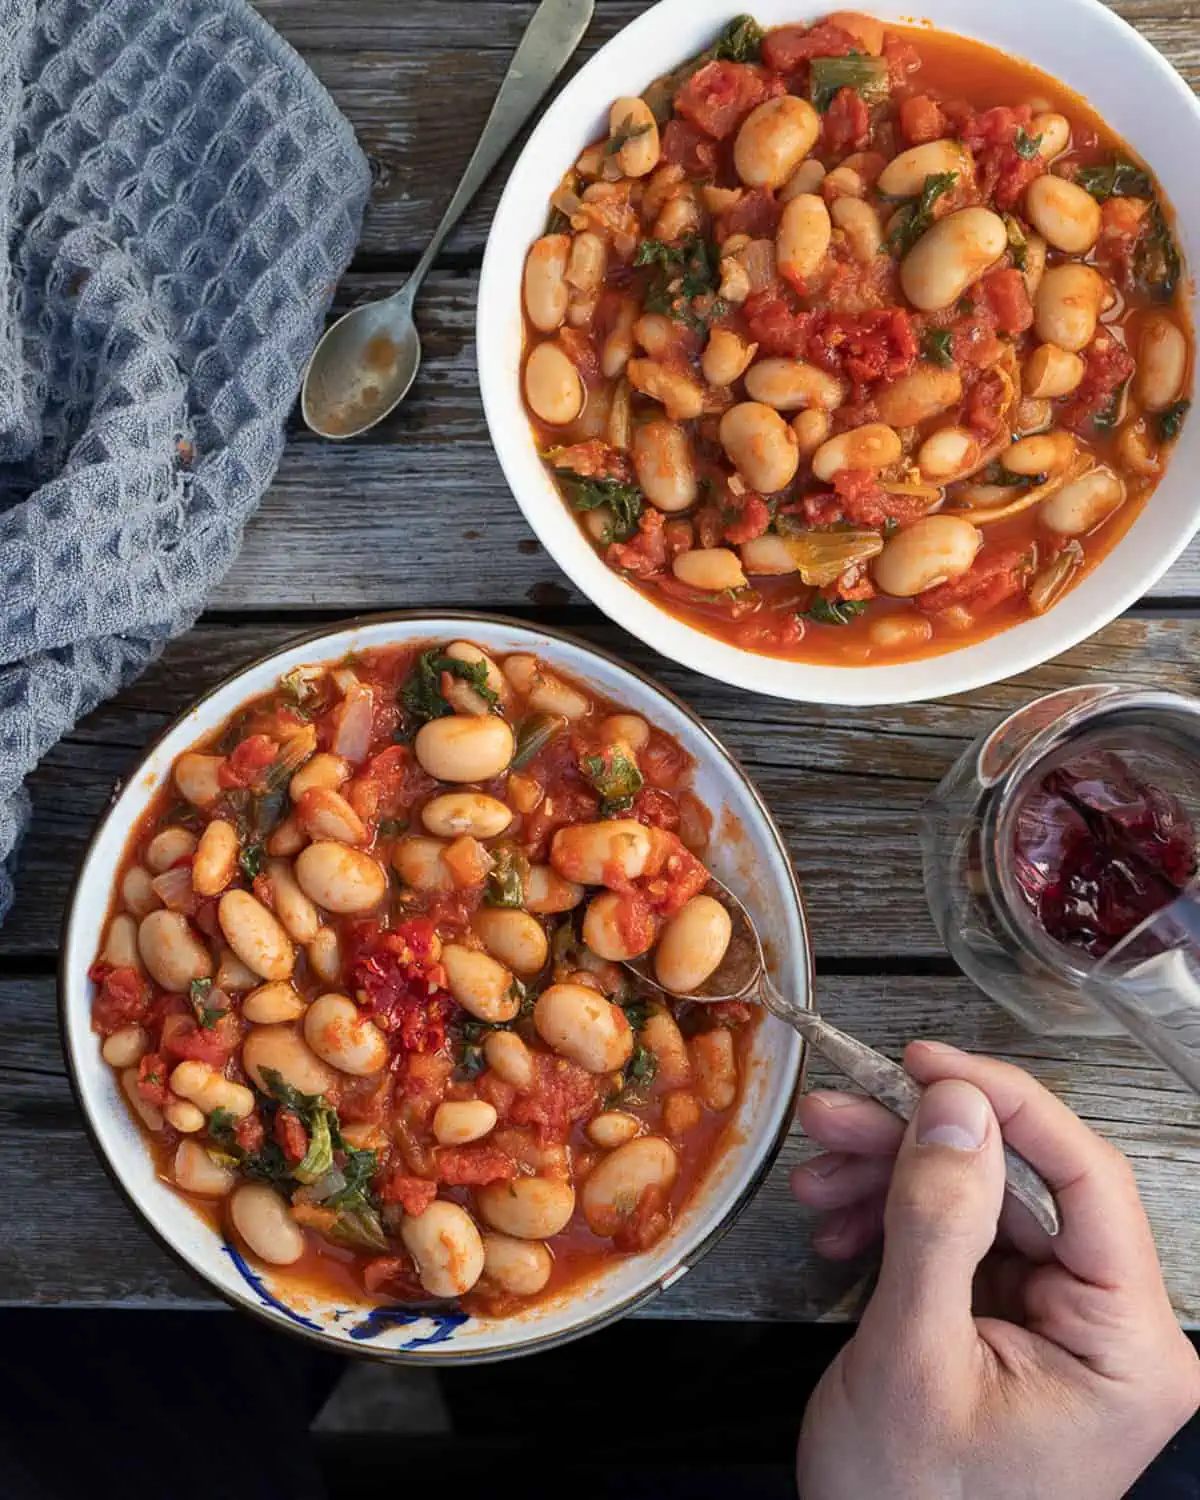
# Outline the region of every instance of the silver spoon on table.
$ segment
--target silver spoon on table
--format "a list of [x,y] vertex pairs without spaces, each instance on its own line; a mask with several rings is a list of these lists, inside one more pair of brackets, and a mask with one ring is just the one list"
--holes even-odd
[[[906,1122],[913,1118],[923,1089],[902,1067],[783,995],[770,979],[758,933],[744,905],[728,888],[711,876],[706,892],[724,906],[732,919],[732,937],[723,961],[696,994],[677,995],[656,980],[650,955],[626,962],[624,966],[646,986],[664,994],[701,1003],[737,1000],[757,1002],[798,1032],[833,1067]],[[1057,1206],[1049,1186],[1025,1159],[1006,1145],[1004,1149],[1007,1191],[1027,1208],[1041,1228],[1052,1237],[1061,1227]]]
[[578,46],[591,19],[595,0],[543,0],[518,45],[471,160],[428,246],[399,294],[350,310],[327,330],[310,358],[301,393],[301,409],[306,425],[323,437],[340,440],[359,436],[388,415],[404,398],[416,377],[421,357],[420,341],[413,319],[413,304],[419,287],[450,231]]

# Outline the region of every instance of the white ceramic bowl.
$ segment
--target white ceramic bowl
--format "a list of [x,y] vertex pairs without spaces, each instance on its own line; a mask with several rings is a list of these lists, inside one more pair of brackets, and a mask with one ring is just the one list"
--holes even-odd
[[[587,63],[546,112],[510,175],[490,233],[481,279],[477,324],[478,370],[491,437],[513,494],[545,547],[581,591],[614,620],[668,657],[733,686],[794,700],[855,705],[923,700],[969,690],[1031,668],[1085,638],[1134,603],[1174,561],[1200,523],[1200,419],[1186,421],[1166,476],[1130,530],[1104,561],[1047,614],[962,649],[913,662],[861,667],[820,666],[765,657],[721,642],[666,612],[605,566],[576,524],[538,456],[520,393],[521,277],[526,252],[545,224],[550,194],[586,144],[604,133],[611,99],[636,92],[709,44],[723,25],[745,8],[765,26],[816,19],[836,7],[820,0],[761,0],[745,7],[730,0],[662,0],[624,29]],[[918,14],[934,27],[970,36],[1032,63],[1086,97],[1114,130],[1150,164],[1176,211],[1178,238],[1189,267],[1200,265],[1200,106],[1180,76],[1137,32],[1096,0],[931,0]],[[911,8],[897,0],[878,0],[861,8],[885,19],[912,22]]]
[[390,1359],[445,1363],[489,1360],[563,1342],[619,1317],[683,1275],[733,1221],[767,1171],[786,1133],[801,1072],[803,1048],[796,1032],[767,1016],[756,1033],[743,1098],[730,1128],[731,1143],[667,1237],[647,1254],[619,1261],[581,1289],[507,1320],[421,1315],[402,1309],[367,1319],[366,1311],[296,1296],[266,1272],[257,1273],[156,1174],[152,1157],[120,1094],[115,1073],[104,1062],[89,1019],[94,988],[86,974],[98,950],[116,869],[130,834],[183,750],[219,725],[242,703],[271,689],[281,674],[301,664],[336,659],[352,650],[465,636],[494,652],[533,651],[673,734],[697,762],[694,790],[715,816],[710,866],[749,905],[774,956],[775,980],[800,1003],[812,1005],[811,949],[800,893],[783,840],[753,786],[722,746],[683,704],[612,658],[568,637],[540,632],[503,619],[465,614],[413,615],[369,619],[305,637],[231,677],[182,716],[151,749],[99,823],[81,868],[64,929],[59,980],[60,1019],[68,1069],[94,1143],[117,1184],[165,1245],[230,1302],[341,1349]]

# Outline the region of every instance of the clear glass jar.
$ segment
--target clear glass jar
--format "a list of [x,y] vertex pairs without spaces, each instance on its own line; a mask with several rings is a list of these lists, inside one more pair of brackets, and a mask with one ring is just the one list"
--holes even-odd
[[[1085,980],[1101,959],[1055,938],[1038,918],[1018,871],[1018,833],[1028,826],[1032,797],[1044,796],[1048,776],[1114,758],[1138,784],[1194,828],[1200,825],[1200,702],[1177,694],[1112,685],[1070,688],[1039,699],[1005,719],[966,751],[941,783],[923,813],[921,833],[926,894],[934,921],[946,947],[973,982],[1035,1032],[1069,1035],[1114,1035],[1125,1028],[1084,997]],[[1164,883],[1166,905],[1179,890]]]

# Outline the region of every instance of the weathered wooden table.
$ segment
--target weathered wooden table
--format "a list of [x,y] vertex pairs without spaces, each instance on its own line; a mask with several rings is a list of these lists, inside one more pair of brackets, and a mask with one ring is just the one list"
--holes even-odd
[[[938,1037],[1019,1060],[1132,1157],[1154,1225],[1173,1301],[1183,1320],[1200,1323],[1200,1265],[1193,1232],[1200,1215],[1200,1106],[1134,1045],[1052,1042],[1026,1035],[961,978],[940,947],[922,897],[916,819],[922,801],[965,744],[996,717],[1044,691],[1087,680],[1128,681],[1193,692],[1200,688],[1200,544],[1126,617],[1043,669],[956,700],[892,709],[830,710],[745,696],[673,666],[607,623],[573,591],[530,533],[506,488],[489,444],[475,380],[472,328],[480,256],[504,169],[466,217],[418,304],[426,360],[414,391],[387,431],[353,447],[322,444],[295,425],[278,475],[207,615],[134,687],[92,715],[54,751],[32,779],[35,818],[22,855],[17,906],[0,933],[0,1177],[7,1206],[0,1232],[0,1301],[138,1307],[215,1306],[213,1297],[152,1242],[109,1183],[87,1142],[65,1078],[56,1025],[53,976],[63,904],[90,828],[114,785],[168,719],[233,668],[314,624],[377,609],[453,606],[495,610],[575,631],[646,668],[691,703],[745,764],[779,820],[805,888],[816,945],[820,1004],[832,1020],[894,1055],[913,1036]],[[339,294],[339,307],[398,288],[416,260],[473,145],[534,0],[258,0],[258,8],[306,57],[355,126],[375,168],[376,188],[357,259]],[[824,1267],[812,1254],[806,1222],[787,1192],[787,1170],[805,1151],[796,1132],[752,1207],[717,1249],[650,1309],[653,1316],[811,1320],[842,1316],[853,1309],[857,1271]],[[1117,7],[1194,83],[1200,79],[1200,5],[1193,0],[1125,0]],[[581,60],[643,8],[636,0],[600,0]]]

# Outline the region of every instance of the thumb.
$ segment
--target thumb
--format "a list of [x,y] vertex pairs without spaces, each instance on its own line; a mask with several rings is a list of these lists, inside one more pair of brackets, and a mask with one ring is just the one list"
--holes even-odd
[[955,1079],[929,1085],[907,1130],[897,1158],[886,1207],[883,1258],[876,1289],[859,1331],[883,1358],[900,1347],[919,1359],[923,1352],[935,1350],[944,1367],[973,1348],[977,1337],[971,1308],[974,1272],[994,1241],[1004,1192],[1003,1148],[1000,1129],[987,1096],[972,1085]]

